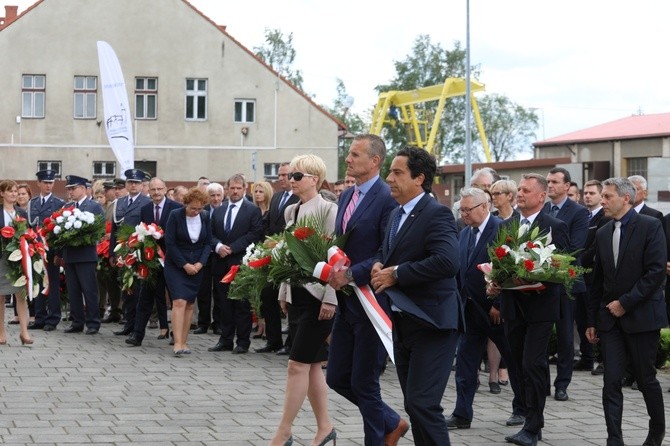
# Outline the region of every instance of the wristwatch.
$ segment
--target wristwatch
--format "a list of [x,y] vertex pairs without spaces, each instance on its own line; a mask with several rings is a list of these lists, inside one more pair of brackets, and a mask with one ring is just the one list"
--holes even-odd
[[398,274],[397,269],[398,271],[398,266],[396,265],[393,270],[392,272],[392,276],[397,282],[398,280]]
[[351,269],[346,269],[345,271],[345,275],[347,279],[349,282],[353,281],[353,274]]

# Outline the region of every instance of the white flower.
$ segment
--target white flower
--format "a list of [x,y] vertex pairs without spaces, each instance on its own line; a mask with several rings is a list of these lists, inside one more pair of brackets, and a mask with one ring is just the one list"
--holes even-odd
[[73,211],[73,216],[76,216],[74,217],[78,218],[82,215],[82,211],[78,208],[75,208]]
[[39,293],[40,285],[38,284],[34,284],[33,287],[33,297],[37,297]]
[[78,220],[73,223],[73,227],[76,229],[80,229],[82,226],[82,222]]
[[525,233],[529,230],[530,226],[529,224],[523,224],[519,226],[518,234],[518,238],[522,238]]
[[56,222],[59,224],[63,223],[64,219],[64,217],[63,216],[59,216],[56,218]]
[[95,216],[93,214],[89,214],[91,215],[88,215],[85,221],[89,224],[93,224],[95,220]]
[[42,259],[38,260],[33,263],[33,267],[34,271],[40,274],[42,273],[44,269],[44,265]]
[[26,285],[27,281],[26,277],[23,275],[20,276],[13,284],[13,286],[18,287],[23,287]]
[[64,229],[67,230],[71,229],[73,225],[73,222],[69,221],[67,221],[64,225]]
[[73,215],[70,216],[66,218],[68,219],[65,221],[72,223],[78,219]]
[[114,252],[116,252],[120,250],[123,246],[123,243],[117,243],[117,244],[114,249]]
[[[57,235],[60,233],[62,228],[59,226],[55,226],[53,230],[53,233]],[[62,217],[57,217],[60,218]]]
[[72,212],[68,210],[64,210],[66,211],[63,211],[62,216],[67,218],[68,217],[72,215]]
[[8,260],[14,262],[20,261],[22,258],[22,254],[20,250],[18,249],[16,250],[15,250],[9,255]]

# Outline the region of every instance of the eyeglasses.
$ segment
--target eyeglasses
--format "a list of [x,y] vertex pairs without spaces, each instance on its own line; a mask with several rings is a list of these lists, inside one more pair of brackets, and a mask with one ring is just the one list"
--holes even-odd
[[292,172],[294,173],[289,173],[288,176],[289,180],[293,179],[293,180],[297,182],[302,180],[304,176],[305,177],[314,177],[315,175],[299,172]]
[[459,209],[459,213],[466,215],[468,215],[475,209],[483,205],[486,202],[482,202],[471,208],[461,208]]
[[508,194],[510,192],[492,192],[491,195],[495,197],[496,196]]

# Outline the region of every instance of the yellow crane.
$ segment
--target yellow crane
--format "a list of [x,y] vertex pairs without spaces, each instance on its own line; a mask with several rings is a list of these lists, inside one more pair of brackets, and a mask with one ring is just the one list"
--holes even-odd
[[[384,124],[395,126],[398,121],[405,125],[408,137],[408,143],[424,149],[432,154],[446,100],[452,97],[462,96],[466,95],[466,83],[464,78],[446,78],[445,83],[407,91],[389,91],[380,93],[378,100],[373,112],[370,134],[380,135]],[[485,91],[485,85],[476,81],[471,81],[471,101],[473,113],[487,161],[492,161],[483,125],[474,93]],[[429,118],[425,114],[425,109],[415,107],[416,104],[421,104],[430,101],[438,101],[438,105],[429,127]]]

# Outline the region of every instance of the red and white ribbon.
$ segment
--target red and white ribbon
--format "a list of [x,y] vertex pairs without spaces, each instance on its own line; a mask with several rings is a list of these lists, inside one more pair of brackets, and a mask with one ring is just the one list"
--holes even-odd
[[328,262],[318,262],[313,271],[313,276],[323,282],[327,282],[330,275],[331,271],[340,271],[350,265],[350,260],[342,250],[339,247],[333,246],[328,250]]
[[22,256],[21,261],[24,276],[26,279],[27,296],[28,300],[33,300],[33,287],[32,262],[30,254],[29,244],[25,236],[20,236],[19,248]]

